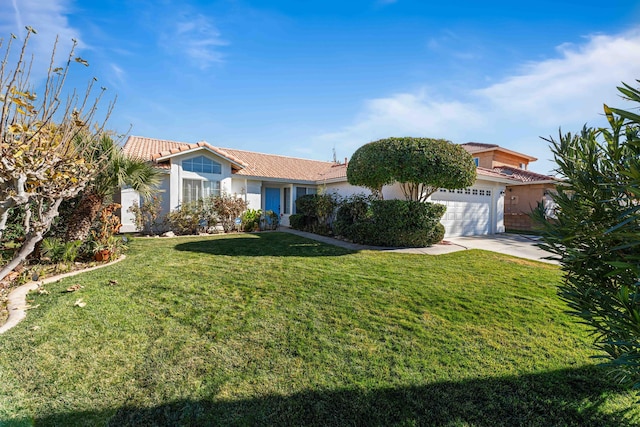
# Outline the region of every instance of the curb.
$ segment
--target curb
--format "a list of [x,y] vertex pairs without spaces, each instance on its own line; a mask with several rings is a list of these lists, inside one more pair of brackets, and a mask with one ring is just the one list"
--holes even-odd
[[21,321],[26,317],[26,311],[28,308],[26,301],[26,297],[29,292],[37,289],[42,285],[55,282],[62,279],[98,269],[115,264],[125,259],[127,255],[123,255],[114,261],[85,269],[62,274],[44,279],[40,281],[35,281],[29,282],[18,287],[9,293],[8,298],[7,309],[9,314],[6,322],[0,326],[0,335],[16,326]]

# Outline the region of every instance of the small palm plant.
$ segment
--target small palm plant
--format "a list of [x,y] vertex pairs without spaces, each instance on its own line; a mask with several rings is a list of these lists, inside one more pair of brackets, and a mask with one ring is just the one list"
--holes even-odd
[[84,190],[76,208],[69,221],[65,240],[86,240],[89,235],[92,224],[102,209],[106,199],[114,194],[117,189],[125,185],[129,186],[135,190],[144,198],[151,197],[160,181],[160,171],[145,160],[127,157],[108,135],[101,139],[100,147],[92,155],[96,157],[107,157],[108,164],[89,187]]

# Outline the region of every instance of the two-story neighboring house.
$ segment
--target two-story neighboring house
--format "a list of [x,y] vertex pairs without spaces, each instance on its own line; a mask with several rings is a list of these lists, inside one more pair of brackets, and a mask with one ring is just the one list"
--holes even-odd
[[552,210],[552,204],[549,194],[555,190],[558,180],[554,177],[533,172],[528,170],[529,163],[538,160],[534,157],[509,150],[494,144],[488,144],[471,142],[462,145],[473,157],[477,167],[494,170],[504,176],[512,177],[514,181],[506,185],[504,201],[504,228],[509,231],[530,231],[536,229],[529,215],[539,202],[544,203],[547,210]]
[[[347,163],[328,162],[283,156],[214,146],[206,142],[187,143],[134,136],[130,136],[122,149],[125,154],[150,161],[164,172],[160,190],[163,214],[178,208],[181,204],[211,195],[232,194],[247,200],[249,208],[275,211],[281,218],[281,224],[289,225],[289,216],[295,212],[295,200],[303,195],[321,192],[334,193],[344,197],[357,193],[368,193],[367,189],[349,184],[347,180]],[[485,167],[478,159],[477,178],[473,186],[465,189],[453,190],[441,189],[431,196],[429,200],[447,205],[447,210],[442,220],[447,236],[490,234],[505,232],[505,194],[508,186],[523,182],[518,178],[498,169],[511,166],[505,162]],[[135,231],[133,214],[127,210],[134,203],[141,203],[140,197],[132,188],[122,188],[116,198],[122,206],[121,212],[122,232]],[[383,187],[384,198],[403,198],[398,185]],[[523,159],[527,165],[534,157],[499,148],[496,153],[509,153],[519,161]],[[462,144],[468,150],[488,144]]]

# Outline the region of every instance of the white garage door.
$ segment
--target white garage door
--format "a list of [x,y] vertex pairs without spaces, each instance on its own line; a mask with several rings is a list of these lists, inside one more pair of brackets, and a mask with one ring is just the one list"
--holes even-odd
[[491,189],[471,187],[471,188],[456,190],[448,190],[442,189],[431,195],[431,202],[440,203],[446,205],[447,209],[441,221],[445,228],[447,237],[477,235],[489,234],[491,229],[490,225],[491,217]]

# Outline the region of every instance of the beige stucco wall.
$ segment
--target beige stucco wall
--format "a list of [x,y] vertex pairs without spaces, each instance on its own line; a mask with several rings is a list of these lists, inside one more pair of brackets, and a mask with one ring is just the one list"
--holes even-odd
[[533,231],[536,227],[530,219],[529,215],[539,202],[543,201],[545,192],[552,191],[555,189],[555,185],[551,183],[541,183],[539,184],[528,184],[507,186],[505,195],[504,208],[504,219],[506,229],[511,230]]
[[489,151],[485,152],[472,154],[475,159],[476,156],[479,160],[479,166],[485,168],[490,169],[501,166],[507,166],[519,168],[521,163],[525,165],[525,170],[528,166],[529,160],[525,158],[509,153],[497,151]]

